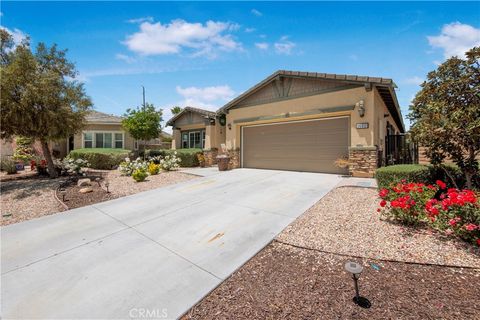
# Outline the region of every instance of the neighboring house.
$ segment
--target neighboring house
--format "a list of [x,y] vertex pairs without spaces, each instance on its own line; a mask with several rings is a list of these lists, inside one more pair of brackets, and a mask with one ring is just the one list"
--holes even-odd
[[[50,146],[55,157],[64,158],[71,150],[83,148],[113,148],[133,150],[137,150],[140,144],[144,144],[149,148],[170,148],[170,141],[166,147],[162,139],[170,140],[171,135],[165,132],[160,133],[159,138],[150,140],[145,142],[141,141],[136,141],[128,132],[124,130],[121,123],[123,119],[120,117],[96,111],[90,111],[86,117],[86,125],[83,130],[72,136],[68,139],[50,142]],[[1,156],[12,156],[15,146],[15,142],[13,138],[11,141],[1,140]],[[41,150],[40,147],[35,149]]]
[[124,130],[121,123],[123,118],[96,111],[90,111],[86,117],[87,124],[83,130],[68,139],[67,149],[67,153],[73,149],[88,148],[113,148],[134,150],[136,147],[135,139],[132,138],[129,133]]
[[333,164],[337,158],[348,157],[351,164],[349,170],[355,176],[372,176],[384,152],[385,136],[391,134],[399,134],[405,131],[401,113],[395,92],[396,84],[390,79],[363,76],[330,74],[310,72],[277,71],[221,108],[216,113],[194,108],[187,108],[168,122],[174,129],[172,148],[182,148],[200,145],[195,132],[192,136],[189,132],[205,130],[205,143],[203,147],[206,151],[218,149],[221,144],[225,144],[231,157],[231,167],[241,167],[334,173],[346,173],[345,169],[338,168]]

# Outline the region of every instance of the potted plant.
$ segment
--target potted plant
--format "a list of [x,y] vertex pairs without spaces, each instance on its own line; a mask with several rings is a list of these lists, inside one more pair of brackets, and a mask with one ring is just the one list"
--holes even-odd
[[221,154],[216,157],[219,171],[224,171],[228,170],[228,166],[230,161],[230,157],[226,154]]
[[196,155],[199,162],[200,167],[205,167],[206,165],[205,157],[203,153],[197,153],[197,155]]

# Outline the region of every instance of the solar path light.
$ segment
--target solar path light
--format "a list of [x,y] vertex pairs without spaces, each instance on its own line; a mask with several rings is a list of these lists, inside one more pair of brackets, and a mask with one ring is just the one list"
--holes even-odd
[[359,296],[358,280],[363,270],[363,266],[355,262],[347,262],[345,265],[345,270],[353,275],[352,276],[352,277],[354,281],[355,291],[355,296],[353,299],[354,303],[363,308],[370,308],[371,304],[369,300],[367,298]]

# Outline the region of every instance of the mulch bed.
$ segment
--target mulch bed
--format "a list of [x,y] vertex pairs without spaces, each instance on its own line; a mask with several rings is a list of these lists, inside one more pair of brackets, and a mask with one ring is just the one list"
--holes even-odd
[[[277,242],[273,242],[248,262],[186,314],[182,319],[383,319],[478,319],[480,307],[480,270],[411,264],[396,262],[385,262],[363,259],[356,259],[297,248]],[[361,295],[368,298],[372,304],[371,309],[362,309],[353,303],[354,290],[352,277],[344,271],[344,263],[351,260],[358,261],[365,266],[359,282]]]
[[[72,184],[66,188],[65,201],[64,203],[68,206],[69,209],[78,208],[109,200],[116,198],[112,193],[108,193],[93,180],[90,187],[94,190],[89,193],[80,193],[79,190],[86,187],[78,187],[74,181]],[[62,194],[57,193],[58,198],[62,201]]]
[[452,236],[447,236],[428,228],[416,228],[408,227],[382,217],[377,211],[380,199],[375,189],[356,187],[341,187],[333,190],[324,197],[291,224],[278,236],[278,240],[290,244],[333,253],[364,257],[379,260],[392,260],[396,261],[480,268],[480,248]]

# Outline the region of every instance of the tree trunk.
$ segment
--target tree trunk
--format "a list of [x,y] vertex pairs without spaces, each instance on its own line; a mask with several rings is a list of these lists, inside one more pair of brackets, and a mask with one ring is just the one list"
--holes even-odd
[[467,189],[473,190],[472,189],[472,176],[473,176],[470,171],[470,170],[467,169],[465,173],[466,183],[466,185]]
[[49,149],[48,142],[46,141],[41,140],[40,143],[41,143],[42,151],[47,163],[48,171],[50,177],[53,178],[57,177],[57,172],[55,169],[55,167],[53,161],[52,156]]

